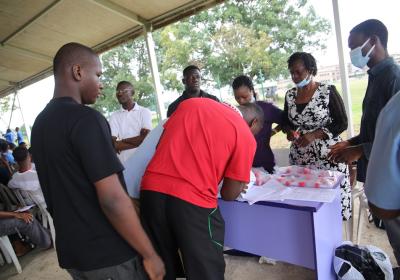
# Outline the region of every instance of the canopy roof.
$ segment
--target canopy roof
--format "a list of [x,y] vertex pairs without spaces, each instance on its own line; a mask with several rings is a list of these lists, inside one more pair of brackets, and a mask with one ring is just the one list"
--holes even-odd
[[19,0],[0,0],[0,97],[7,95],[16,89],[24,87],[52,74],[52,59],[58,49],[65,43],[74,41],[90,46],[98,53],[102,52],[126,41],[137,37],[143,34],[144,28],[148,30],[155,30],[189,16],[225,0],[101,0],[37,0],[33,1]]

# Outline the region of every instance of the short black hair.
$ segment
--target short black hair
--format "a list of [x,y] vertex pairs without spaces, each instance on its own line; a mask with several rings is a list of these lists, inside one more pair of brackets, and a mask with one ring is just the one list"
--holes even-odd
[[117,84],[117,88],[118,88],[123,85],[126,85],[132,87],[132,89],[134,89],[133,84],[128,81],[121,81]]
[[190,71],[195,70],[199,70],[197,71],[201,72],[200,68],[198,66],[194,65],[190,65],[186,67],[183,71],[183,76],[186,77],[186,76]]
[[6,131],[7,133],[11,132],[11,129],[9,127]]
[[369,19],[363,22],[362,22],[351,29],[350,34],[353,33],[360,33],[368,37],[375,35],[379,38],[384,48],[387,49],[388,35],[388,31],[385,25],[380,21],[376,19]]
[[239,76],[238,76],[233,80],[232,85],[233,90],[236,90],[242,86],[245,86],[249,88],[253,93],[254,98],[257,99],[253,83],[251,78],[245,75],[241,75]]
[[20,146],[26,145],[26,143],[24,142],[20,142],[19,145]]
[[249,124],[255,119],[257,119],[261,125],[262,124],[264,123],[264,114],[263,110],[260,106],[255,103],[247,103],[236,107],[240,110],[245,121]]
[[1,152],[7,152],[9,147],[9,145],[7,141],[3,139],[0,139],[0,148]]
[[247,87],[251,90],[254,91],[254,86],[252,81],[251,78],[245,75],[240,75],[235,78],[232,83],[232,88],[235,90],[242,86],[246,86]]
[[84,63],[89,59],[87,58],[98,55],[90,48],[84,45],[75,42],[71,42],[64,45],[58,50],[53,60],[53,71],[55,78],[63,68],[69,65],[72,65],[76,63]]
[[317,74],[317,64],[315,59],[310,53],[304,52],[294,52],[289,58],[287,62],[288,64],[288,68],[290,68],[296,61],[301,60],[303,63],[305,67],[310,73],[311,75],[316,76]]
[[27,148],[23,147],[18,147],[14,149],[13,153],[12,153],[15,160],[15,161],[19,163],[22,162],[27,159],[29,153]]

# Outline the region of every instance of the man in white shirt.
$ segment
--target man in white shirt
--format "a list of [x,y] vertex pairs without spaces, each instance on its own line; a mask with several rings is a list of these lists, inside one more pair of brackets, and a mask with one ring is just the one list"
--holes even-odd
[[[8,183],[8,188],[18,189],[29,192],[36,198],[37,202],[43,204],[44,208],[46,205],[41,188],[36,170],[32,169],[31,158],[27,148],[23,147],[18,147],[14,149],[13,154],[15,161],[17,162],[19,167],[18,172],[15,173],[12,178]],[[28,204],[32,203],[28,198],[24,198]]]
[[122,107],[119,111],[113,113],[109,120],[115,148],[122,163],[124,164],[129,157],[134,153],[136,148],[140,145],[152,127],[151,114],[149,109],[145,108],[134,102],[133,97],[135,92],[132,84],[126,81],[122,81],[118,83],[116,91],[116,96]]

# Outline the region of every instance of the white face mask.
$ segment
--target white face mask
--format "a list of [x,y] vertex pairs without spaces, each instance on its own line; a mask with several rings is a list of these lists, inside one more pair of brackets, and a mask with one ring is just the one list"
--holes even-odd
[[370,38],[369,39],[365,41],[365,43],[358,47],[350,51],[350,57],[351,61],[354,66],[362,69],[363,68],[366,66],[370,58],[370,54],[371,54],[375,47],[375,45],[372,46],[372,47],[364,57],[362,53],[362,48],[369,42]]

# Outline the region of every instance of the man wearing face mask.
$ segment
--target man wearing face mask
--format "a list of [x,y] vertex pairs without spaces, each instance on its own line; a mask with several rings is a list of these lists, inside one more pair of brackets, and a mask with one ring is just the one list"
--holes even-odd
[[[357,161],[357,181],[365,182],[368,163],[375,135],[376,124],[379,113],[386,104],[400,89],[400,68],[389,55],[387,50],[388,32],[384,24],[378,20],[374,19],[370,19],[361,23],[353,28],[350,32],[348,40],[348,45],[351,50],[350,57],[353,65],[359,68],[369,67],[368,73],[369,77],[367,90],[364,98],[362,107],[363,111],[359,135],[345,141],[339,143],[331,147],[331,151],[329,155],[333,161],[351,163]],[[385,224],[388,234],[392,230]],[[396,261],[400,264],[400,256]],[[400,252],[400,246],[398,246],[398,252]]]

